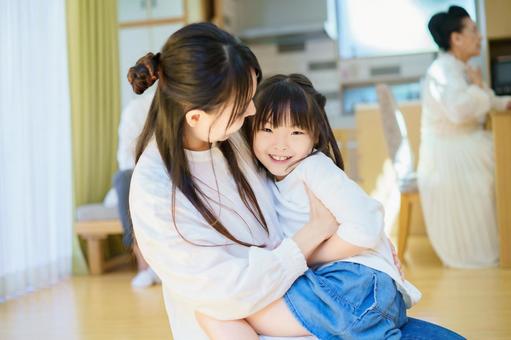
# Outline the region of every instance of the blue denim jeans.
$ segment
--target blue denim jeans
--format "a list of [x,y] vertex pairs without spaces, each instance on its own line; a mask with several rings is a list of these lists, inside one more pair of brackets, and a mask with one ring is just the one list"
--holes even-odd
[[401,339],[404,340],[465,340],[466,338],[452,331],[445,328],[429,322],[409,317],[405,325],[401,327]]
[[121,170],[116,173],[113,180],[118,199],[118,205],[119,215],[124,232],[123,235],[123,242],[126,247],[131,247],[133,243],[133,228],[130,214],[129,209],[129,195],[130,183],[133,171],[132,168],[128,170]]
[[347,262],[335,262],[326,266],[309,270],[296,280],[293,285],[283,297],[295,317],[309,332],[320,339],[365,339],[369,340],[378,339],[389,339],[396,340],[401,338],[401,327],[407,323],[406,308],[402,296],[391,277],[384,273],[363,265]]

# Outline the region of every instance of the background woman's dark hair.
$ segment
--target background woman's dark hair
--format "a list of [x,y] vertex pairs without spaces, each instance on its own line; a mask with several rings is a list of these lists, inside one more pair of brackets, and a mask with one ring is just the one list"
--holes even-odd
[[[252,99],[253,87],[252,74],[254,70],[259,83],[261,75],[260,67],[256,58],[249,48],[242,44],[228,33],[209,23],[200,23],[186,26],[172,34],[158,54],[150,53],[138,60],[136,65],[129,70],[128,78],[135,92],[141,94],[159,78],[158,87],[151,105],[145,125],[137,143],[136,152],[137,163],[151,138],[155,136],[158,148],[172,183],[172,216],[177,231],[186,240],[176,224],[175,210],[176,190],[179,189],[212,227],[231,241],[248,246],[253,244],[237,240],[218,219],[211,210],[207,200],[213,198],[205,196],[193,179],[185,153],[183,144],[185,113],[194,109],[212,112],[226,106],[230,101],[234,100],[234,105],[228,125],[230,125],[243,115]],[[264,229],[268,232],[267,225],[254,193],[239,167],[234,145],[229,140],[220,143],[219,147],[228,163],[242,200]]]
[[461,32],[464,26],[463,21],[466,18],[470,18],[469,14],[464,8],[457,6],[450,6],[447,12],[440,12],[432,16],[428,24],[428,27],[433,39],[440,49],[448,52],[451,48],[450,40],[452,32]]
[[[326,97],[316,91],[308,78],[300,74],[292,74],[288,75],[276,75],[264,80],[258,88],[254,100],[257,112],[255,116],[250,119],[250,128],[248,132],[248,138],[252,143],[256,131],[261,130],[268,121],[272,126],[278,127],[287,123],[310,132],[315,142],[314,147],[317,152],[322,152],[332,159],[339,168],[344,170],[343,160],[325,111]],[[267,172],[270,177],[273,176]]]

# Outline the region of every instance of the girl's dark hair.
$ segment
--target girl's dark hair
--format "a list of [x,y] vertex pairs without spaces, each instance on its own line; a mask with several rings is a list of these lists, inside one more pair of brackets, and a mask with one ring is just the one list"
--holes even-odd
[[447,12],[440,12],[432,16],[428,24],[428,27],[433,39],[440,49],[448,52],[451,48],[451,44],[450,39],[453,32],[460,33],[464,26],[463,20],[470,17],[468,13],[464,8],[457,6],[450,6]]
[[[247,246],[253,245],[235,238],[211,210],[207,196],[202,192],[191,174],[183,143],[185,115],[190,110],[199,109],[209,113],[226,106],[233,99],[234,104],[228,125],[230,125],[243,115],[252,99],[253,87],[252,73],[255,71],[258,83],[261,77],[259,62],[249,48],[242,44],[228,33],[209,23],[199,23],[186,26],[172,34],[158,54],[154,55],[150,53],[138,60],[135,66],[129,69],[128,78],[135,92],[141,94],[158,79],[158,86],[143,129],[136,146],[136,158],[137,162],[152,137],[155,136],[159,151],[172,183],[172,217],[177,231],[186,240],[177,227],[175,214],[176,190],[180,190],[212,227],[231,241]],[[236,183],[241,199],[268,234],[267,225],[254,193],[239,166],[235,146],[228,140],[220,143],[219,148],[228,162],[230,171]]]
[[[291,74],[289,75],[275,75],[263,81],[259,87],[254,98],[256,109],[256,115],[250,119],[250,128],[248,132],[248,137],[252,144],[256,131],[263,129],[265,124],[269,122],[275,128],[289,123],[310,133],[315,142],[313,147],[317,150],[311,154],[322,152],[332,159],[339,168],[344,170],[343,160],[325,111],[326,98],[314,89],[313,85],[306,76],[299,74]],[[272,176],[268,171],[267,173],[271,178]]]

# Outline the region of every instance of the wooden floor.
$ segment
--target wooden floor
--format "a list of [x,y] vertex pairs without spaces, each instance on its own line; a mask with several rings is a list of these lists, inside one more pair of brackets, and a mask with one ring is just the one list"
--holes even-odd
[[[167,322],[159,286],[143,290],[134,290],[129,286],[133,272],[121,271],[98,277],[75,277],[52,287],[0,305],[0,340],[34,339],[38,340],[55,339],[80,339],[89,340],[118,339],[170,339],[171,335]],[[470,339],[511,339],[511,270],[492,269],[478,270],[458,270],[443,268],[425,238],[414,236],[410,241],[410,252],[407,257],[406,275],[408,279],[416,284],[423,293],[423,299],[409,311],[409,315],[435,322],[453,329]]]

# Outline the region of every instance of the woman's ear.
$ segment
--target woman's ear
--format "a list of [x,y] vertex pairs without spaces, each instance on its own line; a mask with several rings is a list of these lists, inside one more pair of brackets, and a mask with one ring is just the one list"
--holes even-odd
[[456,32],[452,32],[450,37],[450,41],[451,49],[454,46],[459,46],[459,45],[461,41],[462,37],[461,33]]
[[187,123],[190,127],[196,127],[197,125],[203,118],[206,113],[202,110],[195,109],[189,111],[185,113],[185,119]]

